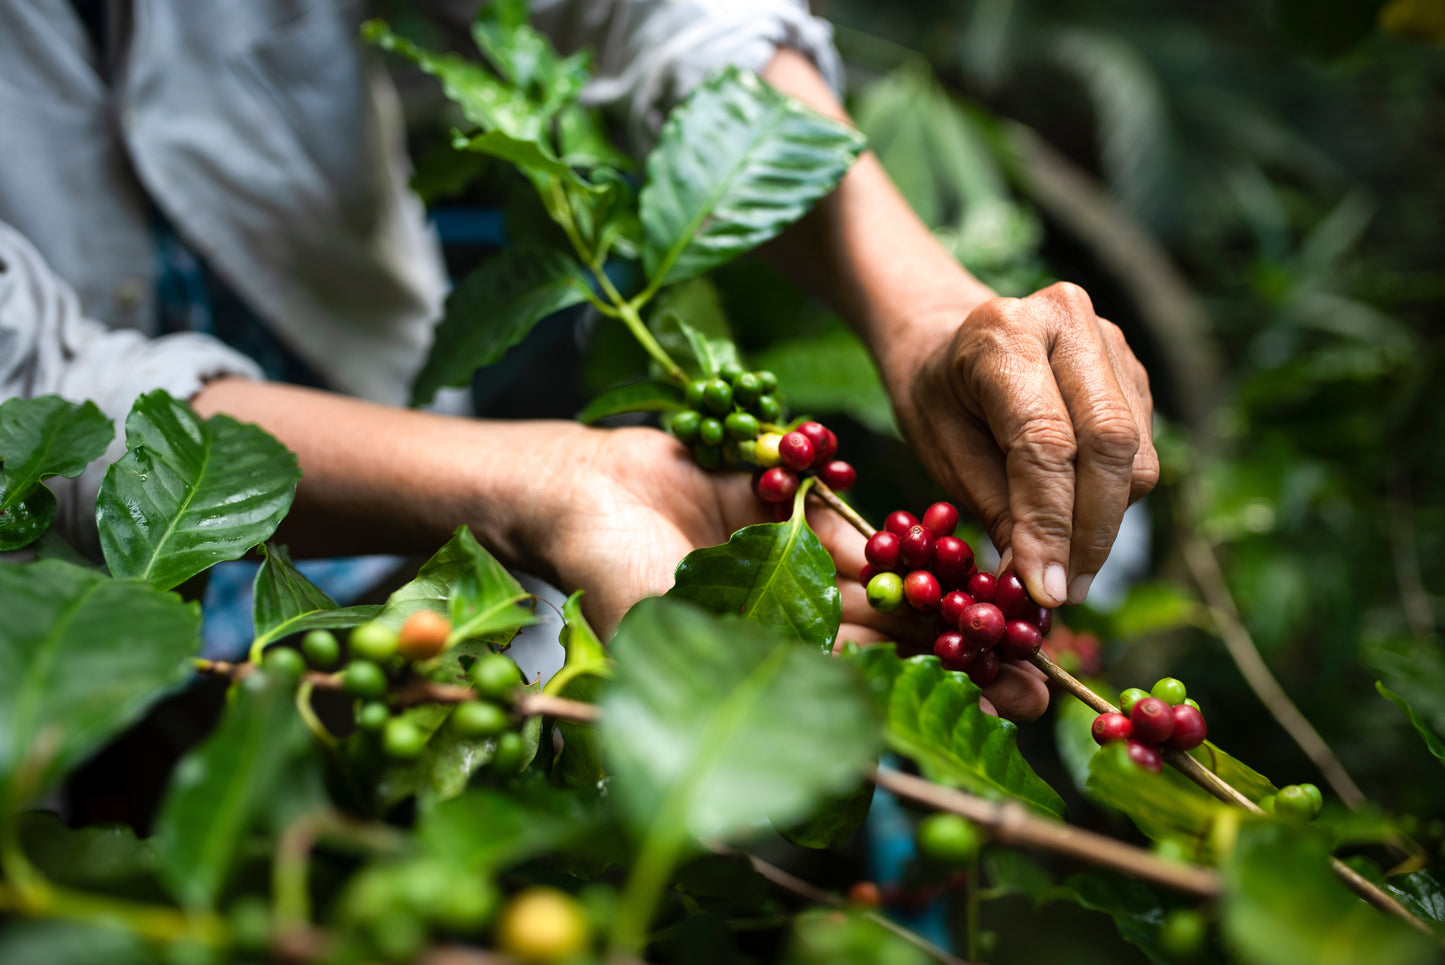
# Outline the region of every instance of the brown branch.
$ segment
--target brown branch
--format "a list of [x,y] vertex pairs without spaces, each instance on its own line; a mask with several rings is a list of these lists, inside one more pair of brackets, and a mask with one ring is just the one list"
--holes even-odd
[[1218,875],[1212,870],[1162,859],[1148,851],[1093,832],[1034,816],[1025,806],[1016,802],[996,803],[895,770],[877,769],[870,776],[877,785],[899,796],[934,808],[959,814],[989,830],[997,842],[1053,851],[1117,870],[1151,882],[1206,898],[1215,898],[1220,892],[1221,884]]
[[812,492],[820,501],[840,515],[866,538],[870,537],[877,531],[860,514],[845,502],[820,479],[816,478]]

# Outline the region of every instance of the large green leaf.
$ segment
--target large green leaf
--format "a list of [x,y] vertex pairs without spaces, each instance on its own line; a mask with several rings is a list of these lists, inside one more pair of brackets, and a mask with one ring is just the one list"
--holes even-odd
[[[576,591],[565,601],[562,610],[564,626],[559,638],[566,653],[564,665],[546,684],[543,692],[595,704],[604,680],[612,675],[613,662],[600,640],[581,613],[580,602],[583,591]],[[553,775],[567,787],[596,788],[605,776],[599,738],[595,726],[558,719],[555,724],[565,743],[554,762]]]
[[864,146],[861,135],[772,90],[753,75],[731,67],[699,86],[670,116],[646,165],[647,179],[639,200],[645,234],[643,263],[654,285],[672,283],[704,272],[774,237],[832,189]]
[[1391,877],[1384,882],[1387,889],[1416,915],[1433,926],[1445,938],[1445,869],[1432,868]]
[[[1113,919],[1121,937],[1138,947],[1153,962],[1162,965],[1178,960],[1178,956],[1171,956],[1160,944],[1160,929],[1170,908],[1165,902],[1156,888],[1142,881],[1105,871],[1092,870],[1071,876],[1065,883],[1069,894],[1061,896],[1085,908],[1107,914]],[[1190,960],[1203,963],[1218,960],[1217,956],[1197,954]]]
[[0,552],[16,549],[30,544],[48,528],[56,512],[56,499],[50,491],[40,489],[40,482],[52,476],[76,477],[88,463],[101,456],[115,435],[112,423],[93,402],[72,403],[51,394],[31,399],[12,398],[0,403],[0,533]]
[[428,358],[413,385],[413,404],[429,402],[441,387],[467,385],[477,369],[498,362],[509,348],[521,341],[542,318],[586,299],[589,283],[579,264],[570,257],[548,249],[516,247],[496,255],[465,278],[449,296]]
[[1144,833],[1155,840],[1168,837],[1192,841],[1197,849],[1201,847],[1216,817],[1226,806],[1172,768],[1165,767],[1160,774],[1151,773],[1128,759],[1124,743],[1113,743],[1102,748],[1093,758],[1087,789],[1096,799],[1127,814]]
[[834,563],[799,511],[784,523],[751,525],[736,532],[725,544],[699,549],[687,555],[677,567],[674,586],[667,596],[687,600],[715,613],[740,615],[750,621],[770,626],[795,639],[829,651],[840,627],[841,603]]
[[468,529],[461,528],[453,541],[464,555],[466,564],[457,575],[448,596],[448,610],[453,627],[449,640],[451,644],[478,640],[499,645],[509,643],[518,630],[537,621],[531,607],[532,597],[503,565],[477,543]]
[[800,648],[767,629],[742,620],[714,617],[681,601],[657,598],[643,601],[626,615],[611,645],[617,668],[602,697],[602,740],[614,793],[635,831],[672,837],[725,835],[770,817],[785,823],[803,816],[825,796],[851,789],[873,759],[878,745],[877,718],[853,671],[843,663]]
[[25,768],[25,795],[34,794],[133,721],[168,688],[184,680],[189,671],[188,660],[199,649],[200,608],[139,583],[115,581],[95,571],[55,560],[30,564],[0,566],[0,743],[0,797],[6,801],[18,769]]
[[27,858],[51,881],[65,886],[126,894],[134,898],[150,884],[155,872],[156,858],[151,842],[138,838],[130,827],[118,824],[106,824],[72,828],[51,811],[36,811],[23,814],[20,826],[21,843]]
[[571,166],[555,156],[544,144],[535,140],[516,138],[497,129],[469,136],[458,134],[453,138],[453,148],[492,156],[504,160],[535,178],[554,178],[564,181],[573,188],[590,193],[599,193],[609,189],[602,185],[594,185],[576,173]]
[[597,831],[605,814],[600,808],[588,805],[580,795],[532,783],[504,792],[479,788],[436,806],[418,820],[417,833],[421,850],[437,859],[475,872],[500,868],[551,851]]
[[640,412],[674,412],[685,408],[680,390],[675,384],[652,380],[614,386],[591,400],[576,417],[581,423],[592,425],[603,419],[622,414]]
[[253,618],[255,638],[251,659],[258,659],[263,648],[270,643],[290,635],[314,629],[340,629],[358,625],[375,617],[381,610],[381,606],[369,605],[339,608],[331,598],[296,569],[286,547],[268,543],[263,549],[263,561],[255,576],[253,598]]
[[845,658],[861,668],[878,705],[885,712],[886,740],[891,749],[915,761],[927,779],[995,800],[1014,798],[1047,815],[1062,818],[1066,810],[1062,798],[1036,774],[1017,749],[1017,726],[983,712],[979,705],[980,690],[965,674],[944,670],[936,657],[927,656],[898,660],[892,645],[861,647],[850,643],[844,650]]
[[1436,760],[1445,763],[1445,746],[1440,739],[1425,723],[1408,702],[1385,686],[1383,682],[1377,681],[1375,685],[1378,692],[1397,706],[1406,716],[1412,726],[1424,742],[1427,749]]
[[179,763],[163,803],[152,839],[163,880],[182,905],[195,909],[213,909],[239,855],[244,851],[250,831],[277,805],[276,796],[284,784],[296,786],[298,766],[303,755],[317,746],[294,708],[294,681],[257,672],[233,687],[223,718],[213,734]]
[[1222,912],[1225,939],[1241,958],[1257,965],[1330,965],[1359,962],[1375,965],[1410,965],[1438,960],[1439,948],[1429,938],[1356,898],[1332,872],[1324,846],[1305,830],[1274,822],[1251,822],[1241,827],[1229,862],[1223,868],[1225,884]]
[[128,454],[110,467],[98,494],[97,517],[103,554],[115,577],[139,579],[161,589],[170,589],[218,562],[236,559],[271,535],[291,505],[300,473],[295,455],[262,429],[219,415],[203,420],[187,406],[159,390],[139,397],[126,421]]

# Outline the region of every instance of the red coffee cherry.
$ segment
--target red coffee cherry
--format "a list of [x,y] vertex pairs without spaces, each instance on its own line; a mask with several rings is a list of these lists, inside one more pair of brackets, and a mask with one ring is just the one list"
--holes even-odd
[[832,452],[823,455],[823,449],[827,442],[828,430],[821,424],[815,421],[810,421],[799,424],[794,430],[807,438],[814,448],[815,459],[824,460],[832,457]]
[[990,649],[976,650],[976,655],[971,666],[967,672],[971,680],[979,687],[985,688],[993,684],[998,677],[1000,666],[997,653]]
[[972,645],[981,648],[993,648],[1004,635],[1006,628],[1006,621],[1001,611],[991,603],[976,603],[963,611],[959,630]]
[[1030,596],[1021,578],[1014,572],[1008,572],[997,578],[993,603],[999,606],[1010,620],[1026,619],[1034,615],[1034,610],[1037,605]]
[[1162,756],[1157,747],[1132,739],[1127,741],[1126,745],[1128,757],[1137,765],[1154,773],[1161,773],[1163,762]]
[[966,588],[969,593],[977,601],[981,603],[993,603],[995,594],[996,579],[991,573],[979,572],[970,577]]
[[974,599],[966,593],[960,590],[953,590],[943,596],[940,603],[940,614],[945,623],[956,629],[960,628],[964,611],[975,603]]
[[871,581],[872,577],[878,573],[883,571],[875,567],[873,564],[865,562],[860,568],[859,576],[858,578],[860,583],[865,586]]
[[1207,727],[1202,713],[1194,707],[1187,704],[1181,704],[1173,707],[1173,731],[1167,742],[1169,747],[1179,750],[1190,750],[1202,744],[1207,736]]
[[900,509],[889,514],[885,521],[884,529],[901,537],[912,527],[919,524],[918,518],[907,512]]
[[1160,744],[1170,739],[1174,725],[1173,709],[1164,701],[1150,696],[1136,702],[1130,712],[1130,719],[1134,727],[1136,739],[1154,745]]
[[1133,736],[1133,726],[1128,717],[1117,713],[1107,713],[1097,716],[1091,727],[1092,737],[1101,746],[1112,741],[1127,740]]
[[880,570],[889,571],[897,569],[900,563],[901,540],[899,535],[887,530],[879,530],[870,537],[865,545],[865,559]]
[[1048,636],[1052,627],[1053,618],[1052,613],[1052,609],[1042,605],[1038,605],[1036,612],[1030,616],[1025,618],[1031,620],[1039,629],[1042,636]]
[[860,881],[853,884],[848,891],[848,899],[851,904],[862,907],[871,908],[879,908],[882,903],[882,893],[878,885],[871,881]]
[[1034,624],[1021,620],[1012,620],[1007,623],[1004,636],[999,645],[1001,656],[1013,660],[1027,660],[1039,651],[1042,641],[1042,637],[1038,629]]
[[914,570],[904,577],[904,592],[910,606],[917,611],[928,613],[938,609],[940,604],[941,588],[935,576],[927,570]]
[[776,503],[792,500],[799,486],[799,479],[796,474],[780,466],[762,470],[755,475],[754,490],[757,496],[765,502]]
[[833,460],[823,464],[816,469],[816,473],[819,479],[830,488],[836,491],[844,491],[850,488],[856,481],[857,476],[855,470],[848,462],[840,460]]
[[974,556],[972,549],[966,541],[950,535],[937,538],[934,544],[934,559],[933,570],[943,584],[950,587],[959,588],[965,587],[973,572]]
[[976,648],[969,647],[960,633],[949,631],[941,634],[935,640],[933,651],[946,669],[966,673],[971,667],[980,651]]
[[953,535],[958,523],[959,515],[957,509],[951,504],[947,502],[939,502],[930,506],[925,512],[922,518],[922,523],[934,534],[935,538],[940,538]]
[[930,567],[934,557],[934,539],[932,533],[925,527],[920,524],[915,524],[901,537],[900,556],[906,566],[917,569]]
[[815,454],[813,445],[806,436],[795,430],[784,435],[779,443],[779,455],[784,465],[800,472],[810,467],[814,460]]

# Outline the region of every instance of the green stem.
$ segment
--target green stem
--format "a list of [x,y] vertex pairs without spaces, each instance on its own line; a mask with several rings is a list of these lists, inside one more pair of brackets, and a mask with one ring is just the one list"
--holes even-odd
[[224,929],[218,917],[207,913],[187,914],[168,907],[143,904],[56,888],[44,882],[32,881],[30,890],[24,891],[9,882],[0,882],[0,911],[12,911],[32,917],[50,917],[89,922],[104,920],[118,924],[145,940],[169,943],[185,940],[198,941],[215,946],[224,940]]
[[654,825],[654,830],[645,840],[621,898],[609,947],[609,958],[630,959],[640,954],[646,942],[647,930],[685,839],[673,830],[679,823],[677,815],[664,815]]
[[604,289],[615,302],[620,318],[651,358],[659,364],[669,377],[681,384],[686,385],[689,380],[685,372],[667,353],[648,330],[638,312],[638,300],[624,301],[603,272],[598,271],[597,276]]

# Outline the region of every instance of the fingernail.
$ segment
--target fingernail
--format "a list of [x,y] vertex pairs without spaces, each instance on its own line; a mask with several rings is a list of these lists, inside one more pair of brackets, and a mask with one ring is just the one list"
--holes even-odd
[[1044,590],[1051,598],[1061,604],[1067,599],[1067,581],[1064,568],[1060,564],[1054,563],[1046,567],[1044,575]]
[[1075,578],[1069,586],[1068,602],[1072,604],[1082,604],[1086,600],[1088,592],[1094,578],[1094,574],[1087,574]]

